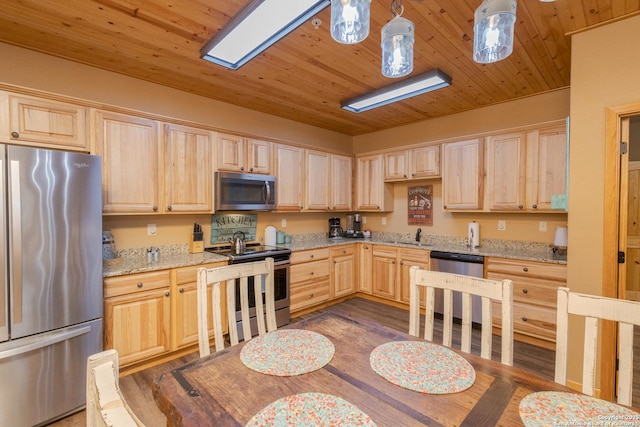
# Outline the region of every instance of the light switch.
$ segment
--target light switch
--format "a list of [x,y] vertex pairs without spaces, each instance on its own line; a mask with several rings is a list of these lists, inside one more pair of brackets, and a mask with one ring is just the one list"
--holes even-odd
[[156,224],[148,224],[147,228],[148,234],[148,235],[153,236],[157,235],[156,234]]
[[547,222],[545,221],[540,221],[539,224],[539,231],[542,232],[546,232],[547,230]]
[[381,222],[382,225],[386,225],[387,224],[387,220],[386,217],[382,217]]
[[498,223],[498,230],[501,231],[505,231],[506,229],[506,221],[502,220],[499,220]]
[[281,221],[281,226],[282,228],[286,228],[287,224],[287,221],[284,217]]

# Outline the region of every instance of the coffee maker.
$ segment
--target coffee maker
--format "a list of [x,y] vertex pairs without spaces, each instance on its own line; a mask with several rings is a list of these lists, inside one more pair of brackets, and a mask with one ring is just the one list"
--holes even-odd
[[340,222],[340,218],[336,217],[328,219],[329,224],[329,228],[328,237],[331,238],[341,238],[343,235],[343,230],[341,227]]
[[347,222],[346,237],[356,238],[360,238],[364,237],[363,233],[361,230],[361,218],[360,214],[352,214],[354,215],[349,214],[347,217]]

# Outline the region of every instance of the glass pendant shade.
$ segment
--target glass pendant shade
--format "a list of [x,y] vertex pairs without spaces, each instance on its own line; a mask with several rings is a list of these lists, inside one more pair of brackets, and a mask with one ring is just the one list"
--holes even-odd
[[387,77],[394,78],[406,76],[412,72],[413,66],[414,24],[410,21],[397,15],[393,19],[384,26],[381,31],[382,47],[382,74]]
[[370,21],[370,4],[371,0],[331,0],[331,32],[332,38],[338,42],[345,44],[354,44],[362,41],[369,35]]
[[491,63],[499,61],[509,56],[513,52],[514,29],[516,18],[516,14],[517,0],[484,0],[475,12],[474,21],[474,49],[473,58],[475,62],[482,63]]

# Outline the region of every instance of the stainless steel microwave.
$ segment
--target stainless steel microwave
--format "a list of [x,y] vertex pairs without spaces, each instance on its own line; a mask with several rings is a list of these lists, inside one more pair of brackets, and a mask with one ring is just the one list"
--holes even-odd
[[215,172],[215,207],[216,211],[220,211],[239,210],[244,211],[249,210],[264,211],[276,209],[276,177],[268,175],[225,172]]

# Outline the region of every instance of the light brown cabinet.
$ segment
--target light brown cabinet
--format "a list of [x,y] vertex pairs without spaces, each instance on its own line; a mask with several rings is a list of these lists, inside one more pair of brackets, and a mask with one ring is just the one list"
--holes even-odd
[[565,194],[566,160],[566,132],[564,126],[556,126],[531,131],[493,136],[488,139],[487,148],[487,195],[489,210],[539,212],[551,212],[551,199],[553,194]]
[[395,299],[397,294],[397,253],[395,248],[388,247],[380,245],[373,245],[372,256],[372,295],[388,299]]
[[162,182],[159,178],[159,172],[162,168],[161,146],[158,132],[159,124],[153,120],[99,110],[96,114],[96,151],[102,158],[103,213],[108,214],[113,213],[150,214],[157,213],[160,209],[159,195],[163,193]]
[[306,181],[305,194],[305,210],[338,211],[350,211],[352,206],[352,157],[339,155],[313,150],[305,150]]
[[382,153],[377,155],[358,157],[356,160],[356,210],[361,211],[380,211],[384,212],[393,210],[393,188],[391,183],[384,183],[384,162]]
[[[513,281],[514,321],[514,330],[517,339],[533,342],[537,344],[547,342],[546,347],[552,347],[555,342],[557,287],[566,286],[567,271],[566,264],[560,264],[487,257],[485,261],[485,278],[496,280],[509,279]],[[501,312],[498,307],[494,307],[493,314],[493,322],[494,328],[500,328]]]
[[88,115],[87,108],[70,103],[6,92],[0,92],[0,142],[49,148],[89,152],[88,121]]
[[330,299],[338,298],[352,294],[356,292],[357,268],[357,259],[356,244],[342,245],[338,247],[331,248],[330,253],[331,279],[331,288]]
[[270,174],[271,170],[271,142],[264,141],[231,134],[219,133],[217,137],[217,142],[216,169],[222,171],[263,174]]
[[353,195],[353,158],[349,156],[330,154],[330,177],[331,179],[329,187],[330,195],[330,210],[335,211],[348,211],[352,210],[353,203],[352,193]]
[[421,269],[430,270],[430,260],[429,251],[419,249],[399,248],[397,257],[399,266],[399,301],[409,304],[410,302],[410,268],[413,266],[417,266]]
[[279,211],[301,211],[303,208],[303,186],[305,181],[304,176],[304,149],[298,147],[281,144],[274,144],[274,155],[275,175],[277,178],[276,184],[277,204],[276,209]]
[[442,184],[443,200],[443,208],[448,211],[465,210],[481,210],[483,206],[484,174],[483,151],[484,147],[482,138],[443,144]]
[[369,243],[363,243],[358,245],[358,291],[368,294],[372,294],[372,245]]
[[436,178],[440,176],[440,145],[432,145],[430,146],[420,147],[406,150],[402,150],[384,154],[385,172],[385,181],[398,181],[414,179]]
[[329,248],[322,248],[310,250],[293,252],[290,259],[290,309],[292,313],[328,301],[330,297],[330,275],[329,252]]
[[213,212],[212,170],[213,158],[213,136],[212,132],[201,129],[171,124],[164,124],[164,131],[164,210],[168,212]]

